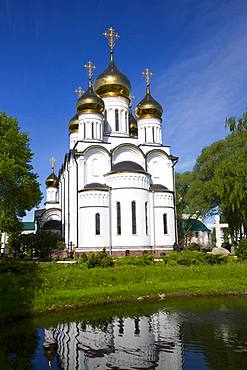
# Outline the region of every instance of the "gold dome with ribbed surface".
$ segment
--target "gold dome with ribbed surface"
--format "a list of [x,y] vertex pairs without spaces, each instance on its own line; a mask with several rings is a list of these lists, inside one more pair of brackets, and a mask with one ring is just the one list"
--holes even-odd
[[137,119],[148,118],[161,118],[162,116],[163,110],[160,104],[153,98],[149,92],[145,95],[145,96],[143,100],[136,106],[135,111],[135,112]]
[[69,122],[68,127],[69,125],[69,130],[70,134],[78,132],[79,125],[78,121],[78,118],[77,113]]
[[95,92],[92,86],[89,85],[88,89],[78,100],[76,106],[78,114],[79,113],[98,113],[102,114],[104,110],[104,103],[102,99]]
[[132,113],[132,111],[130,111],[129,116],[129,132],[130,136],[135,137],[139,136],[138,135],[138,129],[137,122],[135,118]]
[[52,172],[47,178],[45,182],[47,188],[49,187],[53,187],[58,188],[59,186],[59,180],[57,176],[55,175],[53,171]]
[[94,88],[96,93],[102,97],[117,96],[121,96],[129,98],[131,89],[131,85],[129,80],[116,66],[113,60],[111,60],[106,70],[97,77],[94,83]]

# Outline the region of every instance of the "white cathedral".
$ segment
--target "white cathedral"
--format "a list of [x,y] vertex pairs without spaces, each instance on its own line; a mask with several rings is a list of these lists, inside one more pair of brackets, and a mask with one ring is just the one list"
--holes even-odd
[[88,71],[88,88],[86,92],[79,88],[79,98],[76,104],[76,113],[69,123],[69,151],[66,155],[58,176],[55,175],[53,162],[51,175],[46,179],[47,199],[44,210],[37,210],[35,217],[39,227],[46,230],[59,229],[69,250],[73,248],[76,254],[98,251],[104,248],[112,255],[119,256],[152,253],[160,254],[173,249],[173,246],[177,239],[175,201],[174,167],[178,158],[170,154],[170,147],[162,144],[162,107],[152,96],[150,90],[150,78],[152,74],[147,67],[144,73],[146,84],[146,94],[135,109],[136,119],[132,113],[131,102],[131,85],[129,80],[115,65],[113,51],[118,34],[111,26],[104,34],[108,41],[110,49],[110,62],[106,69],[92,82],[92,76],[95,66],[89,61],[85,67]]

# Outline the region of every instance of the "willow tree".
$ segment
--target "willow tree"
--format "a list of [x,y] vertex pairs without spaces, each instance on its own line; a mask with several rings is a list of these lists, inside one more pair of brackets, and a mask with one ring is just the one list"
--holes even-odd
[[0,113],[0,231],[13,232],[19,230],[21,226],[20,222],[20,218],[24,216],[27,211],[38,205],[41,199],[41,194],[37,178],[37,174],[33,173],[33,168],[31,162],[33,155],[29,146],[29,139],[27,134],[20,132],[17,120],[7,116],[3,113]]
[[245,112],[242,118],[237,120],[231,117],[227,121],[227,125],[231,132],[224,140],[220,140],[203,149],[201,154],[198,158],[191,174],[191,181],[187,196],[193,208],[201,209],[204,214],[211,209],[218,206],[224,215],[226,222],[228,222],[232,238],[236,240],[238,236],[242,237],[247,235],[247,112]]

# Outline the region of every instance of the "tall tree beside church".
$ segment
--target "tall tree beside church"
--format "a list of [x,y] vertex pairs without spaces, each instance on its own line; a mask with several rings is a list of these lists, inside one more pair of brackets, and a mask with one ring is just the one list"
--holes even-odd
[[203,149],[201,154],[198,158],[192,172],[192,178],[187,197],[190,199],[192,206],[201,209],[205,212],[217,206],[221,209],[230,228],[232,238],[236,240],[239,234],[241,237],[247,235],[247,141],[247,112],[244,112],[243,117],[238,120],[232,117],[227,120],[227,125],[231,132],[224,140],[220,140]]
[[26,211],[30,210],[35,206],[37,206],[41,199],[41,193],[37,179],[37,175],[33,172],[33,168],[31,162],[33,155],[29,146],[29,139],[27,134],[20,132],[17,120],[7,116],[3,113],[0,113],[0,231],[14,232],[20,230],[20,223],[19,218],[24,216]]

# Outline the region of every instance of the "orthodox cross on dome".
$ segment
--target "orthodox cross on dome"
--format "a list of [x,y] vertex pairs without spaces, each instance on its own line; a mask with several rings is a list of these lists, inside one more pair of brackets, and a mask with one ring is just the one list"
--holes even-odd
[[150,92],[150,78],[152,77],[153,73],[150,71],[148,67],[141,73],[145,76],[146,86],[146,93],[149,94]]
[[83,90],[81,86],[80,86],[78,87],[73,91],[78,95],[79,99],[83,94],[85,91]]
[[115,40],[119,38],[121,36],[112,28],[114,27],[109,27],[109,29],[103,33],[103,37],[104,35],[108,41],[108,44],[110,48],[110,60],[113,61],[113,49],[115,45]]
[[208,224],[208,227],[213,228],[215,228],[216,232],[216,245],[219,249],[221,247],[222,243],[222,228],[227,228],[229,226],[228,223],[220,223],[220,217],[221,216],[217,215],[215,217],[215,224]]
[[54,173],[55,162],[56,160],[53,156],[49,159],[50,163],[51,161],[52,173]]
[[84,65],[84,67],[87,71],[88,69],[88,75],[89,87],[92,87],[92,82],[93,70],[96,69],[96,66],[89,60],[87,64]]

